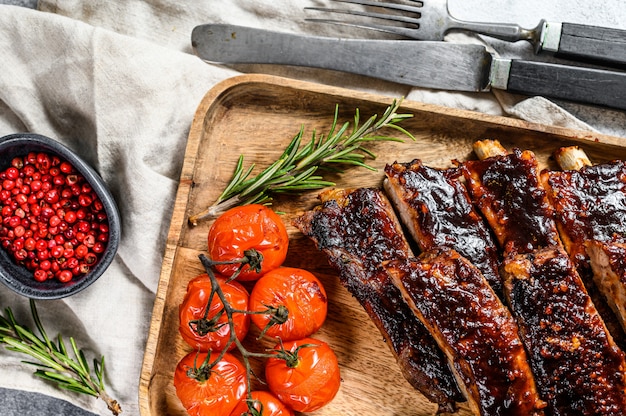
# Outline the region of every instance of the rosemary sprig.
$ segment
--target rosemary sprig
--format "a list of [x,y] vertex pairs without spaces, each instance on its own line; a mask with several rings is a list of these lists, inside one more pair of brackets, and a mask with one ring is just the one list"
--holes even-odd
[[359,109],[356,109],[352,131],[348,132],[351,123],[338,124],[338,106],[336,106],[333,122],[328,134],[318,136],[313,132],[312,139],[301,147],[304,134],[304,126],[291,141],[277,160],[255,176],[251,177],[255,164],[244,170],[244,156],[240,155],[233,175],[229,183],[215,203],[203,212],[190,216],[188,220],[191,225],[196,225],[199,220],[217,217],[225,211],[235,206],[256,203],[270,203],[273,194],[282,193],[293,193],[318,189],[336,185],[317,174],[320,168],[336,172],[342,172],[337,165],[351,165],[373,170],[365,161],[367,157],[375,158],[374,154],[363,146],[365,143],[377,141],[403,141],[398,138],[377,134],[380,129],[387,128],[394,129],[413,139],[413,135],[398,124],[413,115],[411,114],[397,114],[402,100],[394,100],[379,119],[377,115],[372,116],[361,125]]
[[28,361],[23,362],[37,367],[34,375],[55,383],[61,388],[103,399],[113,415],[119,415],[122,411],[118,402],[110,397],[106,392],[103,379],[104,375],[104,356],[99,360],[93,359],[94,368],[93,375],[82,350],[78,348],[73,338],[69,339],[71,350],[74,357],[70,356],[62,336],[58,335],[56,344],[49,338],[39,317],[34,300],[30,300],[30,306],[33,318],[39,334],[37,335],[27,327],[17,322],[10,308],[5,308],[5,315],[0,315],[0,344],[5,344],[7,349],[28,355],[36,360],[36,362]]

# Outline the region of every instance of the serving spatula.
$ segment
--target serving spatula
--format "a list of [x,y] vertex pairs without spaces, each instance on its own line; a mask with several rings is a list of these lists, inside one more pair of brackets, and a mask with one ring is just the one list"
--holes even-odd
[[225,24],[207,24],[194,27],[191,38],[192,46],[199,57],[207,61],[226,64],[244,63],[294,65],[334,70],[363,75],[413,86],[438,89],[476,92],[497,89],[533,96],[537,95],[604,106],[626,110],[626,72],[517,60],[497,58],[480,45],[466,45],[435,41],[379,40],[345,39],[298,35]]

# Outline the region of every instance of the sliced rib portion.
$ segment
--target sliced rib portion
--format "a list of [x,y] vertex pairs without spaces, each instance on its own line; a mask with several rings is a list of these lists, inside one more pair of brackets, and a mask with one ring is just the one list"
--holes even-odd
[[[593,271],[586,249],[586,242],[593,240],[601,242],[619,241],[624,242],[626,234],[626,165],[622,160],[593,166],[582,149],[574,146],[557,149],[554,156],[563,171],[542,171],[541,177],[551,202],[555,208],[557,224],[563,244],[574,263],[595,305],[618,344],[624,348],[626,341],[624,316],[619,306],[623,304],[624,299],[612,298],[619,293],[626,291],[626,287],[620,288],[607,285],[601,267],[597,272]],[[617,280],[613,280],[611,285],[624,284]]]
[[594,279],[596,285],[605,296],[610,307],[616,314],[623,329],[626,330],[626,244],[622,243],[604,242],[591,240],[586,243],[587,251],[593,271]]
[[418,259],[401,259],[388,262],[385,267],[407,302],[433,335],[451,362],[460,385],[465,392],[472,410],[477,414],[493,416],[502,415],[541,415],[546,404],[539,397],[523,344],[518,335],[518,328],[508,309],[503,305],[479,270],[454,250],[443,247],[423,253]]
[[426,251],[441,246],[450,247],[472,262],[481,272],[498,295],[502,295],[502,285],[498,270],[499,266],[498,251],[488,228],[473,206],[466,188],[459,179],[461,172],[457,169],[438,170],[425,166],[417,159],[409,163],[394,163],[385,167],[386,179],[384,183],[387,193],[394,204],[405,226],[410,232],[422,251]]
[[412,254],[390,203],[382,191],[377,189],[356,189],[351,190],[328,190],[319,195],[323,205],[305,213],[294,221],[294,225],[315,242],[316,246],[326,254],[331,265],[338,271],[341,283],[360,303],[381,332],[395,356],[407,380],[431,401],[439,404],[440,411],[453,411],[456,402],[466,401],[457,385],[445,357],[432,336],[403,300],[398,288],[392,282],[382,266],[382,262],[396,258],[404,258]]
[[548,404],[552,415],[623,415],[626,408],[625,369],[624,355],[613,341],[585,290],[572,262],[561,246],[555,246],[515,256],[504,260],[503,273],[508,301],[520,328],[520,335],[531,357],[531,362],[539,390]]
[[622,161],[615,161],[609,163],[591,166],[584,166],[578,170],[548,171],[542,172],[542,178],[549,192],[549,196],[557,213],[558,224],[564,245],[577,265],[587,262],[584,243],[588,240],[611,241],[617,239],[623,241],[626,234],[626,181],[626,164]]
[[464,172],[468,179],[472,195],[498,236],[505,252],[503,271],[504,291],[511,310],[518,323],[540,391],[553,414],[618,414],[624,410],[624,356],[612,338],[591,299],[576,268],[563,248],[557,230],[553,207],[539,178],[536,159],[531,152],[515,149],[511,154],[501,154],[476,162],[466,162]]
[[466,178],[472,198],[483,214],[494,233],[506,256],[521,253],[527,253],[537,248],[555,245],[560,243],[559,237],[554,219],[554,211],[546,196],[546,192],[539,180],[537,160],[532,152],[514,149],[512,153],[495,155],[476,161],[468,161],[463,164],[463,173]]

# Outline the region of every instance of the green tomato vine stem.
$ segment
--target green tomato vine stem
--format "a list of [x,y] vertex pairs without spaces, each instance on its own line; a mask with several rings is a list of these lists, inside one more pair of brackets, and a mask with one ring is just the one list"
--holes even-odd
[[[243,363],[246,369],[246,381],[247,395],[250,411],[256,410],[252,407],[254,402],[251,395],[252,390],[251,383],[251,376],[254,375],[250,361],[251,358],[263,358],[261,359],[276,357],[293,361],[297,359],[297,352],[291,353],[281,348],[268,353],[261,353],[248,350],[237,337],[234,328],[234,323],[233,314],[238,313],[242,313],[253,314],[254,312],[238,310],[232,307],[226,298],[224,293],[213,271],[213,267],[218,263],[213,261],[204,254],[200,254],[199,258],[207,273],[211,282],[211,290],[219,299],[223,306],[223,312],[227,317],[227,321],[230,328],[229,335],[229,339],[225,346],[213,360],[208,364],[209,368],[221,360],[229,349],[233,343],[241,355]],[[234,259],[233,264],[239,261]],[[230,280],[236,278],[236,274]]]

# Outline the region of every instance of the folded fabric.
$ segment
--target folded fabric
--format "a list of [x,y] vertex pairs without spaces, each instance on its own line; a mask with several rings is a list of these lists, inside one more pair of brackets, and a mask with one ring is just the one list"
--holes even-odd
[[[3,57],[3,70],[0,79],[0,136],[22,131],[37,132],[59,140],[79,153],[99,172],[110,188],[119,206],[122,220],[122,237],[118,255],[109,270],[93,285],[78,295],[59,301],[40,302],[41,319],[48,325],[51,334],[61,333],[76,338],[77,343],[96,356],[105,355],[110,394],[121,402],[126,414],[137,414],[138,381],[170,215],[189,128],[196,107],[207,90],[217,82],[236,73],[222,68],[211,68],[190,55],[165,49],[155,44],[106,31],[68,18],[10,6],[0,6],[0,53]],[[38,391],[62,397],[97,412],[100,403],[90,398],[60,392],[41,380],[34,380],[30,370],[19,361],[25,358],[4,351],[0,352],[1,384],[5,387]],[[12,307],[17,316],[26,321],[30,318],[27,301],[1,288],[0,305]]]
[[[40,0],[39,11],[0,5],[0,54],[3,60],[0,76],[0,136],[23,131],[36,132],[57,139],[75,150],[101,174],[119,204],[123,227],[121,244],[115,261],[98,282],[76,296],[63,300],[41,302],[40,315],[51,333],[75,337],[77,343],[95,356],[105,355],[107,362],[107,391],[122,403],[124,414],[138,415],[138,382],[167,231],[189,129],[196,107],[206,92],[219,81],[243,72],[262,72],[460,108],[501,115],[506,114],[532,121],[626,135],[624,114],[571,105],[568,109],[591,117],[585,121],[544,98],[527,99],[506,94],[459,94],[417,89],[357,76],[309,69],[250,65],[229,68],[205,63],[191,53],[189,39],[192,27],[205,22],[224,22],[304,33],[353,35],[349,29],[305,24],[303,7],[311,4],[305,0],[288,1],[222,0],[209,2],[153,0],[88,1]],[[109,414],[103,404],[91,398],[61,391],[37,378],[21,362],[22,356],[2,350],[0,354],[0,386],[22,390],[36,391],[64,399],[99,414]],[[10,306],[20,320],[29,320],[28,301],[0,287],[0,308]],[[513,53],[528,53],[528,46],[518,45]],[[474,42],[481,38],[464,36],[455,41]]]

